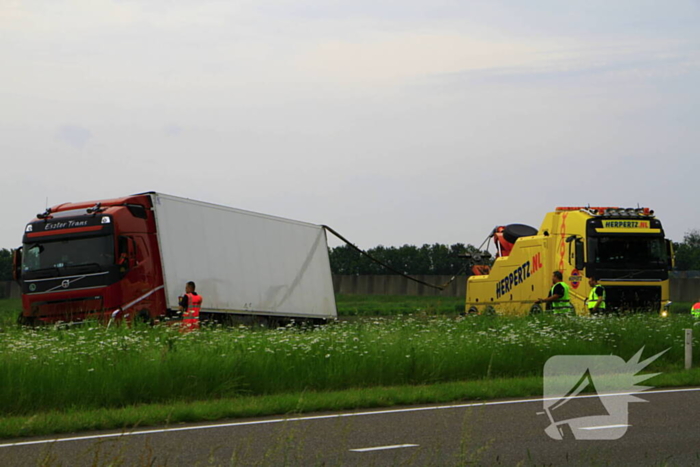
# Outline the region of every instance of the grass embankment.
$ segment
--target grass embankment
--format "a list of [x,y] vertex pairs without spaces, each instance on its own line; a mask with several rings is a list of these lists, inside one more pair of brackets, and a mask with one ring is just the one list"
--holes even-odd
[[[304,329],[293,327],[276,330],[242,328],[213,328],[183,335],[171,327],[110,328],[94,325],[62,330],[48,327],[31,330],[8,327],[0,335],[0,437],[90,429],[124,427],[234,417],[472,399],[540,395],[542,369],[549,356],[567,354],[619,355],[627,360],[644,345],[644,358],[671,348],[648,368],[666,373],[648,382],[655,386],[700,384],[700,371],[681,372],[683,361],[683,329],[695,325],[687,314],[666,319],[648,315],[624,317],[557,319],[547,315],[522,318],[475,317],[453,318],[423,316],[391,319],[366,319]],[[700,356],[696,338],[696,362]]]
[[[82,409],[71,407],[60,411],[54,410],[31,415],[0,417],[0,438],[14,438],[96,430],[123,429],[129,431],[145,427],[236,418],[299,414],[328,411],[382,408],[420,404],[453,403],[457,401],[476,401],[515,397],[540,397],[542,393],[542,377],[531,376],[522,378],[497,378],[423,385],[380,387],[323,392],[312,391],[260,396],[243,396],[200,401],[178,401],[162,404],[132,405],[119,408]],[[661,387],[688,386],[700,384],[700,367],[693,370],[659,375],[643,383]]]

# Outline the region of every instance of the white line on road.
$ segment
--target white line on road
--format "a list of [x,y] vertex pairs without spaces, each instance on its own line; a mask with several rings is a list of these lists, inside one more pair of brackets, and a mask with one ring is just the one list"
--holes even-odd
[[586,430],[596,430],[607,429],[624,428],[629,427],[632,425],[624,424],[620,424],[616,425],[600,426],[586,427],[582,427],[579,429]]
[[396,445],[382,446],[365,448],[351,449],[348,451],[357,452],[367,452],[385,450],[405,448],[414,447],[418,447],[418,444],[402,444],[400,445]]
[[[460,404],[437,406],[419,407],[363,412],[355,412],[324,415],[239,422],[235,422],[207,425],[200,425],[126,432],[109,433],[97,435],[91,435],[63,438],[57,438],[0,444],[0,448],[79,441],[102,439],[186,431],[235,427],[319,420],[366,416],[454,409],[477,407],[495,406],[560,400],[560,398],[537,398],[535,399],[524,399]],[[611,397],[650,394],[658,394],[692,392],[699,392],[700,388],[677,389],[636,392],[597,394],[579,396],[575,398],[582,399],[601,397]]]

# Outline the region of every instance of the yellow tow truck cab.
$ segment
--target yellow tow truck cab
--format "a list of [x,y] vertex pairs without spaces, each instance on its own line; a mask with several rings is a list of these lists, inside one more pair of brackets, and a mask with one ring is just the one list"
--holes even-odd
[[588,314],[586,303],[590,290],[587,277],[596,276],[606,292],[606,312],[627,312],[648,311],[666,314],[669,301],[669,270],[672,266],[672,243],[665,238],[661,223],[648,208],[625,209],[613,207],[559,207],[545,216],[539,230],[518,223],[494,229],[492,235],[496,248],[496,258],[486,274],[470,276],[467,283],[466,312],[471,313],[493,313],[519,315],[544,311],[536,301],[549,296],[554,271],[560,271],[570,290],[570,301],[576,314]]

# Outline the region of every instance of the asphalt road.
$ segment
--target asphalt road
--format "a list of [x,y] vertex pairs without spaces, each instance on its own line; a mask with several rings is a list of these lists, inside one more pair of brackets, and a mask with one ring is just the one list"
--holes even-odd
[[[396,465],[635,465],[700,465],[700,387],[651,391],[640,395],[649,403],[630,403],[627,427],[604,425],[586,427],[587,432],[626,432],[619,440],[574,440],[573,432],[565,431],[563,440],[553,440],[543,431],[550,423],[541,399],[523,399],[495,401],[485,403],[414,407],[281,418],[277,417],[157,428],[126,433],[110,432],[87,433],[56,439],[29,439],[7,440],[0,442],[0,466],[60,465],[68,466],[147,465],[191,466],[196,465],[367,465],[381,466]],[[600,400],[595,397],[585,396],[568,405],[581,414],[589,410],[594,413],[600,409]]]

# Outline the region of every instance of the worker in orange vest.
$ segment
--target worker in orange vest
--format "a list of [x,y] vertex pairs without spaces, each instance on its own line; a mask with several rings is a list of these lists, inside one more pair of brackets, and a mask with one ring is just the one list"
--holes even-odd
[[691,308],[691,314],[696,318],[700,318],[700,300],[694,304]]
[[199,329],[200,325],[200,312],[203,299],[195,290],[196,287],[194,282],[191,281],[186,284],[186,291],[185,295],[180,297],[179,306],[180,310],[183,314],[182,327],[180,328],[184,331]]

